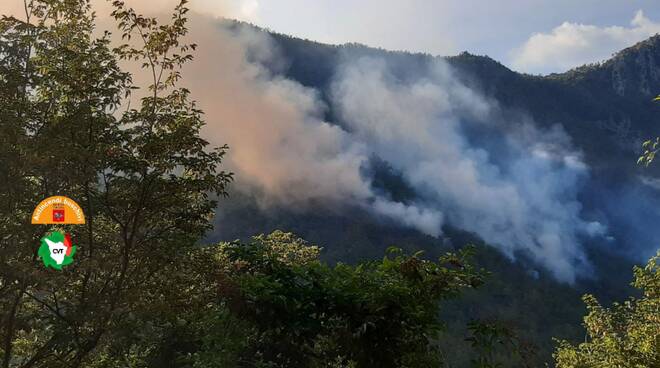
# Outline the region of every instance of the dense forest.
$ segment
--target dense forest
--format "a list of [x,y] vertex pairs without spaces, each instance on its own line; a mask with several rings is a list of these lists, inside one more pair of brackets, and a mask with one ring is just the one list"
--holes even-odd
[[[24,20],[5,15],[0,21],[0,316],[0,367],[497,367],[660,367],[660,272],[658,255],[639,267],[623,252],[603,252],[594,245],[587,250],[608,283],[589,278],[562,284],[546,269],[530,274],[532,258],[520,257],[513,261],[469,231],[447,224],[443,231],[449,243],[414,229],[383,224],[361,208],[350,209],[350,217],[336,213],[264,212],[252,197],[237,189],[241,178],[224,165],[233,147],[211,145],[202,134],[206,117],[181,82],[187,80],[182,68],[193,59],[197,45],[188,38],[188,9],[182,0],[167,22],[139,14],[121,1],[112,1],[115,32],[98,33],[96,17],[88,0],[26,0]],[[585,109],[571,111],[579,97],[562,93],[560,99],[545,98],[570,83],[584,100],[586,85],[599,82],[594,75],[611,66],[588,67],[544,78],[518,75],[489,59],[462,54],[447,61],[465,72],[465,83],[478,83],[474,75],[485,74],[478,84],[512,110],[547,99],[545,119],[565,114],[568,122],[585,119]],[[333,59],[342,48],[272,35],[292,63],[281,73],[324,90]],[[41,200],[55,194],[77,199],[86,214],[86,225],[30,225],[30,214]],[[39,240],[56,231],[69,233],[77,249],[75,262],[60,270],[45,268],[38,259]],[[403,201],[417,195],[396,169],[374,157],[372,166],[374,186]],[[597,134],[584,139],[588,159],[617,162],[600,170],[614,182],[629,159],[619,148],[601,152]],[[628,93],[615,100],[600,87],[603,97],[588,96],[592,111],[603,111],[602,104],[627,112],[644,103],[649,91]],[[392,54],[406,65],[429,62],[431,55]],[[135,75],[121,67],[126,63],[137,63],[148,80],[143,86]],[[340,114],[331,107],[325,112],[329,121],[342,125]],[[355,44],[342,47],[358,53],[382,53]],[[640,109],[635,119],[651,119],[650,109]],[[140,96],[137,106],[125,103],[131,94]],[[513,84],[519,88],[503,91],[497,83]],[[645,145],[650,161],[657,146]],[[575,132],[586,129],[575,123]]]

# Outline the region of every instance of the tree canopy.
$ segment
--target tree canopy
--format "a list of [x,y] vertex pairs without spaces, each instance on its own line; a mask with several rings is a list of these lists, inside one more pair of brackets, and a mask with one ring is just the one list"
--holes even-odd
[[588,313],[584,319],[584,324],[587,331],[587,337],[585,342],[575,345],[561,340],[555,356],[557,368],[586,368],[607,367],[630,368],[655,367],[660,366],[660,252],[651,259],[645,267],[635,267],[634,272],[635,280],[632,285],[641,290],[642,296],[638,298],[633,298],[623,303],[616,303],[610,308],[602,307],[593,295],[585,295],[584,300],[588,309]]
[[[0,231],[3,235],[0,259],[0,309],[2,316],[0,355],[1,367],[74,367],[84,365],[105,341],[118,339],[132,311],[147,310],[162,302],[162,278],[167,278],[174,260],[197,242],[208,228],[216,204],[213,195],[224,195],[232,175],[219,169],[226,147],[213,148],[198,134],[203,124],[202,113],[191,100],[187,90],[176,86],[179,66],[193,57],[188,52],[194,46],[180,44],[180,37],[186,33],[185,1],[175,9],[171,23],[165,26],[127,10],[122,1],[114,1],[115,15],[125,38],[140,36],[141,45],[112,47],[109,33],[94,37],[95,19],[88,0],[36,0],[25,2],[26,20],[5,16],[0,21],[0,137],[0,174],[3,187],[0,196]],[[86,226],[48,227],[29,225],[30,212],[41,199],[58,194],[73,198],[82,204],[87,220]],[[57,228],[70,233],[79,250],[76,262],[57,274],[38,267],[36,256],[40,237]],[[139,61],[155,77],[149,86],[137,86],[119,64],[120,59]],[[125,100],[137,87],[150,90],[137,107],[126,107]]]

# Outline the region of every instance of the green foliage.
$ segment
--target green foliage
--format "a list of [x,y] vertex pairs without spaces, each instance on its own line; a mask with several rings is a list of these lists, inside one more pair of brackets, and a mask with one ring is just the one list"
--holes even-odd
[[468,326],[471,336],[466,339],[477,352],[476,356],[471,360],[473,367],[478,368],[487,368],[502,367],[496,361],[495,354],[500,351],[501,347],[508,345],[513,341],[513,336],[511,331],[501,324],[496,322],[471,321]]
[[643,154],[638,159],[637,163],[643,165],[647,167],[651,164],[654,159],[656,154],[660,148],[660,137],[657,137],[653,140],[648,140],[642,143]]
[[[598,280],[598,284],[571,286],[557,283],[551,276],[541,271],[537,277],[530,276],[529,267],[521,257],[516,261],[510,260],[495,248],[485,244],[474,235],[447,227],[443,234],[455,244],[476,244],[474,263],[490,272],[482,288],[465,290],[459,298],[448,300],[442,303],[441,318],[447,325],[439,341],[447,367],[468,367],[475,353],[465,338],[471,334],[465,327],[471,320],[501,321],[517,334],[518,346],[512,352],[520,348],[521,354],[511,354],[501,360],[505,367],[521,366],[524,362],[522,351],[532,367],[539,367],[552,360],[553,347],[552,337],[576,341],[585,335],[580,322],[585,311],[580,298],[586,287],[592,290],[606,283],[608,292],[594,291],[606,298],[612,295],[629,295],[629,289],[620,290],[612,284],[625,286],[630,280],[619,272],[609,272],[610,276],[615,275],[619,278],[615,282],[610,278]],[[274,217],[259,211],[255,201],[235,193],[222,204],[217,222],[223,235],[230,238],[246,238],[249,234],[266,229],[280,228],[289,229],[312,243],[323,244],[322,259],[331,263],[339,261],[354,264],[362,261],[381,258],[388,244],[395,244],[411,254],[423,249],[427,258],[436,258],[446,252],[455,251],[452,246],[437,239],[402,228],[384,225],[367,214],[354,211],[349,215],[344,213],[329,215],[321,211],[314,213],[295,213],[279,212]],[[633,267],[621,258],[611,258],[608,266],[615,270]],[[598,263],[601,268],[606,263],[593,256]]]
[[[204,249],[196,256],[199,262],[207,264],[197,269],[216,269],[213,284],[218,296],[213,311],[207,313],[189,335],[194,337],[196,349],[183,360],[194,366],[221,366],[218,362],[239,366],[308,367],[371,367],[429,367],[440,363],[439,347],[434,343],[443,327],[438,312],[442,300],[456,296],[461,289],[475,287],[482,283],[483,274],[468,264],[469,250],[445,255],[435,262],[421,258],[421,254],[407,255],[393,247],[381,261],[364,262],[354,266],[343,264],[330,266],[318,260],[319,249],[288,233],[277,231],[267,236],[256,236],[250,243],[231,242]],[[214,324],[236,323],[242,326],[242,333],[231,342],[225,328],[209,328]],[[199,272],[192,269],[188,274]]]
[[623,303],[616,303],[610,308],[602,307],[592,295],[585,295],[584,300],[589,311],[583,322],[587,330],[587,341],[577,345],[573,345],[565,341],[560,341],[555,357],[557,368],[583,368],[610,367],[631,368],[654,367],[660,367],[660,252],[651,259],[645,267],[635,267],[634,271],[635,277],[634,286],[642,291],[642,296],[638,298],[633,298]]
[[[643,153],[638,159],[637,163],[648,167],[654,159],[656,154],[660,148],[660,137],[654,138],[656,139],[644,141],[642,145]],[[655,101],[660,101],[660,96],[658,96],[652,100]]]
[[[141,45],[112,48],[108,32],[94,38],[95,21],[88,0],[26,0],[26,21],[4,16],[0,21],[0,180],[4,184],[0,196],[0,309],[0,367],[76,367],[89,365],[99,357],[120,358],[125,366],[150,354],[151,348],[129,349],[120,343],[141,339],[140,333],[163,330],[168,318],[150,325],[137,319],[164,310],[173,301],[165,299],[164,282],[175,268],[173,260],[190,249],[211,226],[210,219],[217,205],[211,195],[223,195],[232,175],[218,170],[226,147],[213,149],[198,135],[204,121],[186,89],[176,87],[178,68],[192,57],[188,51],[194,46],[178,44],[185,31],[185,1],[175,9],[170,25],[161,25],[127,10],[121,1],[114,1],[115,13],[124,37],[139,33]],[[30,213],[40,200],[56,194],[69,196],[82,205],[88,223],[84,226],[64,226],[78,249],[75,262],[62,271],[46,270],[36,258],[40,238],[51,229],[29,224]],[[145,70],[156,77],[149,86],[134,85],[131,75],[119,69],[120,58],[145,63]],[[124,109],[132,92],[141,87],[150,90],[137,107]]]

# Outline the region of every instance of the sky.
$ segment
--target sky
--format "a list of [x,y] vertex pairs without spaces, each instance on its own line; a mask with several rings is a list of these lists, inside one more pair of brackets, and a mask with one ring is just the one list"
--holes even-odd
[[[282,33],[326,43],[338,44],[352,42],[393,50],[402,50],[440,55],[454,55],[464,51],[480,55],[487,55],[514,70],[532,74],[545,74],[564,71],[583,64],[606,60],[614,53],[660,32],[660,1],[654,0],[401,0],[190,0],[191,9],[206,15],[239,19]],[[175,0],[130,0],[133,6],[148,5],[149,11],[170,9]],[[22,0],[1,0],[0,9],[5,13],[14,6],[21,10]]]
[[[487,55],[518,71],[536,74],[559,72],[584,64],[607,59],[615,52],[660,32],[660,1],[654,0],[455,0],[448,1],[412,0],[315,0],[230,0],[231,15],[278,32],[328,43],[356,42],[387,49],[430,53],[436,55],[454,55],[464,51],[481,55]],[[207,6],[218,2],[213,0],[199,0]]]

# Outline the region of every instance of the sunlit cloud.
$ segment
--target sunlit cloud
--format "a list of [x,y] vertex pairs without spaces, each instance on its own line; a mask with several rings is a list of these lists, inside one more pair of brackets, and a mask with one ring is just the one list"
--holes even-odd
[[660,32],[660,23],[652,21],[644,15],[643,11],[639,10],[632,20],[629,27],[616,26],[600,27],[592,25],[565,22],[548,33],[535,33],[519,48],[512,53],[513,57],[512,65],[516,70],[532,73],[559,72],[585,64],[602,61],[609,58],[614,53]]

